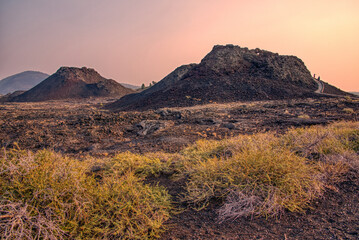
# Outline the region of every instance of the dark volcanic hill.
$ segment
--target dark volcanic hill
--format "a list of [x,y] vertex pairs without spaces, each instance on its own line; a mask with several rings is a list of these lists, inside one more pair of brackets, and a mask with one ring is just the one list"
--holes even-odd
[[135,92],[133,90],[126,88],[117,82],[111,79],[106,79],[93,69],[84,67],[83,68],[67,67],[61,67],[58,71],[28,91],[18,96],[14,97],[11,101],[28,102],[42,101],[62,99],[75,98],[102,97],[121,97],[127,94]]
[[214,46],[213,50],[203,58],[199,64],[195,64],[185,65],[178,68],[152,87],[139,93],[128,95],[113,103],[106,106],[110,109],[117,110],[137,110],[151,109],[163,107],[188,106],[213,102],[223,103],[223,102],[278,99],[294,98],[314,95],[314,92],[318,87],[302,60],[294,56],[283,56],[271,52],[258,49],[251,50],[232,45]]
[[23,91],[28,90],[36,85],[48,77],[50,75],[41,72],[35,71],[26,71],[21,73],[10,76],[0,80],[0,94],[3,95],[17,91]]

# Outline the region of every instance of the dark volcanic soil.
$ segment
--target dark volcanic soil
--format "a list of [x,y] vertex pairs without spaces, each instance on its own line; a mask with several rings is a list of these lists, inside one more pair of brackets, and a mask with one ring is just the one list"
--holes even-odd
[[[359,99],[324,97],[319,98],[231,103],[203,105],[186,108],[166,108],[141,112],[111,112],[100,108],[114,99],[93,99],[80,101],[53,101],[34,103],[10,103],[0,104],[0,144],[4,147],[13,147],[16,141],[21,148],[32,150],[47,148],[80,158],[84,155],[98,156],[111,155],[119,151],[130,151],[139,153],[151,151],[177,152],[190,143],[202,138],[213,139],[221,139],[235,135],[269,131],[284,132],[290,127],[305,126],[328,123],[341,120],[358,120],[359,106]],[[242,218],[233,222],[217,223],[216,202],[203,211],[187,210],[172,217],[167,224],[168,231],[163,234],[163,239],[359,239],[359,212],[358,208],[359,172],[350,172],[344,182],[337,184],[337,189],[329,189],[323,197],[313,204],[313,208],[304,214],[285,213],[278,219],[252,218]],[[165,176],[150,180],[151,183],[163,185],[168,188],[170,194],[176,199],[182,192],[183,183],[173,181]]]
[[34,103],[12,103],[0,104],[0,145],[11,147],[15,141],[23,148],[33,150],[45,148],[50,148],[64,153],[77,155],[111,153],[128,150],[135,152],[144,152],[162,150],[170,152],[178,151],[188,144],[201,138],[220,139],[241,134],[248,134],[270,130],[282,132],[291,127],[324,124],[340,120],[358,120],[359,101],[342,98],[332,98],[324,97],[319,99],[306,99],[250,102],[242,102],[223,104],[215,104],[196,106],[188,108],[166,108],[141,112],[111,112],[100,108],[113,99],[98,99],[78,101],[73,100],[65,101],[53,101]]

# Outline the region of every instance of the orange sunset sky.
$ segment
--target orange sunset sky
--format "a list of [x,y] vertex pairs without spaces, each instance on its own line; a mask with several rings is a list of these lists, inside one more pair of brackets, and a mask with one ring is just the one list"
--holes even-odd
[[286,55],[295,55],[302,59],[312,74],[320,75],[322,79],[346,91],[359,91],[359,0],[256,0],[250,1],[236,0],[116,0],[0,0],[0,79],[27,70],[36,70],[51,74],[61,66],[85,66],[94,68],[104,77],[136,85],[158,81],[180,65],[199,62],[212,48],[216,44],[232,44],[250,48],[259,48]]

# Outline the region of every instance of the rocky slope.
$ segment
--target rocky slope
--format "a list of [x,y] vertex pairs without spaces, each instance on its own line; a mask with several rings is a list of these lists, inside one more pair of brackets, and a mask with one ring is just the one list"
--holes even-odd
[[84,67],[83,68],[67,67],[61,67],[58,71],[33,88],[18,96],[11,99],[11,101],[28,102],[42,101],[75,98],[102,97],[121,97],[127,94],[135,92],[133,90],[126,88],[117,82],[111,79],[106,79],[93,69]]
[[0,95],[4,95],[17,91],[21,91],[28,90],[38,84],[49,76],[50,75],[41,72],[35,71],[24,71],[26,72],[19,73],[0,80]]
[[[325,94],[329,94],[342,96],[347,95],[352,95],[351,93],[348,93],[334,86],[333,86],[326,82],[322,81],[323,87],[323,93]],[[353,95],[354,97],[355,95],[355,94]]]
[[280,99],[295,98],[314,95],[314,92],[318,87],[302,60],[294,56],[285,56],[263,50],[257,49],[251,50],[232,45],[214,46],[213,50],[203,58],[199,64],[193,64],[181,66],[167,76],[151,88],[139,93],[128,95],[113,103],[106,106],[110,109],[117,110],[138,110],[153,109],[162,107],[189,106],[214,102],[223,102],[261,100]]

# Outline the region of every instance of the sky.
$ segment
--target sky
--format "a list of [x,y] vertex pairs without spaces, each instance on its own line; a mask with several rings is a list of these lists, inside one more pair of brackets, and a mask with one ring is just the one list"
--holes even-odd
[[252,49],[259,48],[285,55],[294,55],[302,59],[311,73],[321,77],[325,81],[347,91],[359,91],[359,0],[257,0],[253,1],[235,0],[73,0],[0,0],[0,79],[27,70],[36,70],[51,74],[62,66],[89,67],[96,69],[102,76],[122,82],[138,85],[160,80],[180,65],[199,62],[216,44],[233,44]]

